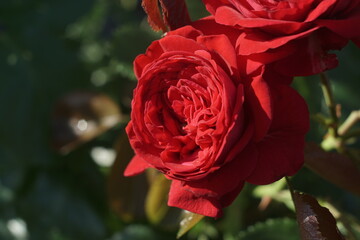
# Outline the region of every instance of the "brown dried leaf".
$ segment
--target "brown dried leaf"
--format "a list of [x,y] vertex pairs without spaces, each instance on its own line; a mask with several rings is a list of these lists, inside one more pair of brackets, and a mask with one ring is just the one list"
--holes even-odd
[[185,0],[160,0],[161,5],[162,9],[163,15],[164,20],[167,26],[169,26],[170,30],[173,30],[189,24],[191,23],[191,22],[186,4]]
[[122,117],[118,105],[106,95],[97,93],[82,91],[79,91],[70,93],[63,97],[56,103],[52,116],[52,130],[53,134],[52,139],[53,146],[62,153],[65,154],[72,150],[79,145],[96,137],[113,127],[120,122]]
[[340,187],[360,196],[360,171],[354,163],[350,158],[344,155],[334,152],[327,152],[322,149],[314,143],[307,143],[305,150],[305,163],[307,167],[325,179],[331,182]]
[[148,21],[153,30],[158,31],[162,30],[164,32],[168,31],[167,30],[167,28],[163,19],[161,10],[159,4],[158,0],[142,0],[142,6],[145,12],[147,13],[148,17]]
[[307,194],[303,194],[295,192],[293,196],[296,210],[297,218],[300,230],[301,236],[303,240],[345,240],[339,231],[336,225],[336,222],[334,218],[327,208],[320,206],[315,198]]
[[123,132],[115,145],[115,148],[117,152],[117,156],[107,180],[107,193],[111,208],[123,221],[131,221],[135,219],[145,219],[145,211],[144,209],[145,199],[148,187],[146,175],[142,174],[131,177],[124,177],[123,173],[127,165],[134,155],[134,153],[130,145],[126,134]]

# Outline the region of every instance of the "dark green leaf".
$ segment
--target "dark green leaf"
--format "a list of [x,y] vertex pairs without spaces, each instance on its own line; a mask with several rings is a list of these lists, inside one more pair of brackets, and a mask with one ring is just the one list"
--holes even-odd
[[251,226],[245,231],[240,232],[239,237],[240,240],[296,240],[300,240],[297,225],[295,220],[291,219],[270,219],[265,222],[256,224]]

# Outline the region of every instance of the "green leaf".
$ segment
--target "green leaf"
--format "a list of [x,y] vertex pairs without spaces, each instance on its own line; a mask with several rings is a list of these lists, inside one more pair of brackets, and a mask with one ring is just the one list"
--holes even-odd
[[270,219],[265,222],[256,224],[249,227],[247,230],[240,232],[239,239],[244,240],[300,240],[296,222],[295,220],[291,219],[283,218],[285,219]]
[[184,211],[183,214],[182,219],[180,223],[180,228],[177,234],[177,238],[179,238],[181,237],[192,228],[200,221],[204,218],[204,216],[199,214],[193,213],[188,211]]

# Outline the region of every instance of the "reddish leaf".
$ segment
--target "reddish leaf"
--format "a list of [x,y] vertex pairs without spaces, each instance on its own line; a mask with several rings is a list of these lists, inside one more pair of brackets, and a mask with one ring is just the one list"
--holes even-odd
[[173,30],[191,23],[185,0],[143,0],[142,5],[144,9],[148,16],[148,21],[151,27],[156,31],[163,30],[165,33],[168,29]]
[[305,150],[305,162],[306,166],[319,175],[325,179],[335,184],[340,187],[360,196],[360,173],[358,168],[350,158],[335,152],[326,152],[314,143],[307,143]]
[[142,174],[132,177],[124,177],[123,173],[128,163],[134,155],[134,153],[128,141],[127,135],[123,132],[120,136],[119,140],[116,142],[115,147],[117,152],[117,156],[107,181],[107,193],[111,208],[123,221],[131,221],[135,219],[145,219],[145,212],[144,207],[146,194],[148,189],[148,185],[146,175]]
[[345,240],[339,231],[336,225],[336,221],[327,208],[325,208],[319,205],[316,199],[309,195],[295,192],[293,197],[296,210],[297,218],[300,230],[301,236],[303,240]]
[[148,16],[148,21],[150,25],[155,31],[159,31],[161,30],[164,32],[168,31],[167,30],[167,28],[163,20],[161,11],[158,0],[142,0],[142,6]]
[[161,5],[163,13],[164,20],[167,25],[169,26],[170,30],[173,30],[189,24],[191,22],[187,8],[185,0],[160,0]]

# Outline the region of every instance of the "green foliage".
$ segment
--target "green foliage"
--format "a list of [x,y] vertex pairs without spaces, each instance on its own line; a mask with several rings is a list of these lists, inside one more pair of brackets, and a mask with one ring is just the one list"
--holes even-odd
[[266,240],[300,240],[299,233],[296,221],[292,219],[270,219],[262,223],[258,223],[241,232],[239,235],[239,239],[244,240],[259,240],[257,239]]
[[111,223],[120,219],[110,217],[106,196],[106,178],[101,167],[94,162],[90,155],[91,149],[96,146],[112,147],[115,137],[119,132],[119,127],[65,156],[58,153],[51,147],[52,135],[51,115],[55,104],[59,98],[73,90],[84,90],[99,91],[111,96],[127,113],[133,85],[132,62],[134,57],[145,49],[148,44],[158,36],[149,31],[144,21],[144,14],[138,4],[129,4],[129,1],[102,1],[98,0],[62,1],[31,0],[27,1],[0,1],[0,111],[0,239],[15,239],[14,233],[9,232],[7,222],[15,218],[23,219],[30,239],[104,239],[122,226]]

